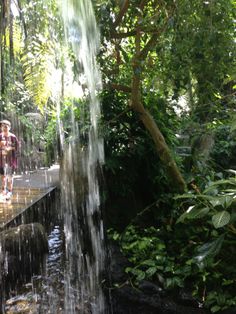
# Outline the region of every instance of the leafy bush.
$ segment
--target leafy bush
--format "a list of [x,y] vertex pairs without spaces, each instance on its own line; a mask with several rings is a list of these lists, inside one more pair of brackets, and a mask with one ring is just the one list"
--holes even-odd
[[211,156],[212,158],[218,166],[225,168],[235,164],[236,159],[235,158],[235,150],[236,146],[235,135],[235,131],[233,131],[229,123],[225,122],[228,124],[223,124],[219,126],[215,129],[215,142]]
[[231,178],[227,179],[222,179],[214,182],[210,182],[209,184],[202,193],[198,192],[192,192],[178,196],[177,195],[176,199],[186,200],[181,204],[186,203],[189,208],[178,218],[177,223],[195,219],[203,218],[210,219],[209,223],[211,222],[215,228],[220,228],[226,226],[230,223],[234,222],[235,218],[235,210],[234,205],[236,201],[236,178]]
[[[236,230],[233,224],[235,219],[236,178],[228,178],[209,183],[202,193],[193,192],[175,197],[178,208],[187,207],[186,211],[176,219],[177,224],[170,221],[162,224],[159,228],[152,227],[144,229],[130,224],[122,234],[113,233],[115,239],[119,241],[122,250],[131,262],[131,266],[126,268],[126,272],[130,275],[131,280],[135,283],[145,279],[154,281],[162,285],[164,289],[171,292],[183,288],[188,289],[198,300],[213,313],[236,305],[236,298],[234,294],[236,272],[234,267],[235,253],[235,236]],[[178,213],[177,209],[174,214]]]

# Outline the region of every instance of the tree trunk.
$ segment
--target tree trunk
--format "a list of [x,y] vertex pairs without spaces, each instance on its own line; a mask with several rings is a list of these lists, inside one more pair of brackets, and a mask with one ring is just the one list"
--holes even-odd
[[172,182],[175,190],[181,192],[185,190],[186,185],[184,180],[174,160],[162,134],[156,123],[151,115],[143,106],[143,104],[136,100],[138,92],[135,88],[132,91],[132,106],[133,110],[137,112],[143,124],[150,134],[155,144],[155,147],[160,158],[160,159],[166,168],[171,182]]
[[[140,119],[151,136],[155,144],[156,149],[160,159],[167,171],[169,178],[174,190],[180,192],[184,192],[186,185],[185,181],[180,172],[174,160],[162,134],[150,112],[144,108],[141,97],[141,76],[142,70],[139,49],[138,38],[137,40],[136,51],[136,55],[133,61],[133,75],[131,93],[131,106],[133,110],[139,114]],[[137,38],[139,37],[137,34]]]
[[[167,15],[166,20],[162,27],[153,32],[151,32],[148,41],[147,39],[145,45],[141,44],[141,38],[143,35],[142,25],[143,25],[144,8],[148,5],[149,1],[145,0],[140,0],[137,12],[137,20],[134,24],[136,29],[122,33],[114,32],[113,37],[116,38],[123,38],[129,36],[134,36],[135,44],[135,51],[132,64],[133,74],[131,88],[119,86],[114,87],[117,89],[121,87],[123,91],[131,92],[131,108],[138,113],[140,119],[154,141],[157,152],[161,161],[166,168],[169,178],[174,190],[180,192],[184,192],[186,185],[185,181],[180,172],[175,162],[162,134],[150,112],[144,108],[141,95],[141,77],[143,69],[143,66],[149,52],[156,47],[160,34],[168,27],[170,19],[175,9],[175,5],[169,7],[169,12],[165,11]],[[129,1],[127,0],[119,13],[114,25],[114,29],[120,24],[129,5]]]
[[4,92],[4,70],[3,72],[4,67],[4,63],[3,48],[3,43],[4,29],[4,11],[5,7],[4,6],[4,2],[2,2],[0,8],[0,88],[1,96]]
[[14,36],[13,31],[13,18],[14,20],[13,14],[11,8],[10,9],[10,13],[9,20],[10,18],[9,31],[9,50],[10,54],[9,52],[10,58],[10,65],[14,67],[14,49],[13,34]]

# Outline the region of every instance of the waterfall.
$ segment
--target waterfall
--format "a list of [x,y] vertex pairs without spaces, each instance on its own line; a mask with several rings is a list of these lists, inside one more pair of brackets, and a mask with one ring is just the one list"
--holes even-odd
[[101,87],[101,78],[99,68],[96,62],[96,56],[99,46],[99,32],[97,27],[91,0],[64,0],[62,3],[62,11],[67,41],[72,47],[77,60],[81,64],[82,71],[79,78],[84,81],[86,86],[85,91],[89,105],[89,129],[87,134],[88,142],[86,145],[82,146],[79,140],[81,130],[78,129],[72,113],[72,120],[73,130],[72,139],[67,145],[63,145],[64,149],[63,156],[61,183],[62,193],[62,208],[64,212],[64,227],[66,247],[67,263],[65,274],[65,313],[106,313],[105,302],[101,284],[105,261],[104,254],[104,243],[103,224],[100,211],[100,204],[99,187],[97,175],[97,169],[104,159],[103,146],[103,141],[98,134],[98,121],[100,117],[100,105],[97,93]]

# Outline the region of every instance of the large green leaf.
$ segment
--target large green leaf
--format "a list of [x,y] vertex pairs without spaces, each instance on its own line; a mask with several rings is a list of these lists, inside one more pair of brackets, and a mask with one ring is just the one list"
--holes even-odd
[[198,199],[208,200],[210,201],[215,199],[215,196],[210,195],[200,194],[185,193],[185,194],[178,195],[173,198],[176,199],[195,199],[193,200]]
[[194,206],[190,206],[188,210],[179,217],[176,223],[182,222],[186,219],[198,219],[203,217],[208,214],[208,213],[210,209],[207,207],[199,208]]
[[175,199],[195,199],[196,197],[196,195],[192,193],[183,193],[185,194],[177,195],[173,198]]
[[214,208],[215,207],[220,206],[226,209],[231,206],[231,205],[233,201],[234,200],[233,195],[226,195],[228,194],[217,197],[214,197],[214,199],[210,200],[210,202]]
[[209,187],[204,190],[204,193],[208,193],[209,192],[213,189],[215,189],[216,186],[223,185],[231,185],[236,186],[236,180],[235,178],[232,178],[228,179],[224,179],[216,181],[212,183],[211,184]]
[[213,207],[222,206],[222,205],[221,201],[219,197],[215,197],[214,199],[210,201],[210,202]]
[[229,223],[231,217],[229,212],[225,211],[222,211],[216,214],[212,217],[212,222],[215,228],[219,228],[224,226]]
[[198,248],[197,250],[197,254],[195,255],[193,259],[199,266],[203,266],[206,259],[211,258],[217,255],[219,252],[221,248],[222,244],[224,240],[224,235],[221,235],[220,237],[213,241],[206,243]]

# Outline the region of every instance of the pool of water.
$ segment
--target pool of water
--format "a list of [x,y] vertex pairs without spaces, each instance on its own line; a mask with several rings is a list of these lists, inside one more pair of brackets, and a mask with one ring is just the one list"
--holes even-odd
[[54,314],[66,313],[63,311],[64,305],[64,269],[65,265],[64,242],[63,228],[59,225],[56,225],[52,227],[48,237],[49,249],[49,253],[47,256],[39,274],[35,275],[27,282],[16,285],[15,289],[11,289],[5,303],[5,313],[9,314],[18,313],[56,313]]

